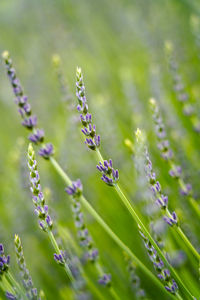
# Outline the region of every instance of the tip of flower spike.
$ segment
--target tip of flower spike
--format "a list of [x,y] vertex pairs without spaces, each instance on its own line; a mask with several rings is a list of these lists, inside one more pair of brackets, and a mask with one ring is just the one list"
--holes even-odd
[[14,237],[15,240],[19,239],[19,237],[16,233]]
[[59,55],[58,54],[54,54],[52,57],[52,62],[54,66],[58,67],[60,64],[61,60]]
[[2,53],[2,58],[6,60],[7,59],[9,58],[9,52],[7,50]]
[[137,142],[143,142],[144,140],[144,135],[142,131],[138,128],[137,129],[135,133],[136,138]]
[[82,72],[81,68],[77,66],[76,72],[78,76],[80,76]]
[[130,141],[132,140],[126,139],[124,141],[125,146],[130,150],[132,151],[130,152],[134,152],[134,146],[132,142]]
[[149,100],[150,106],[151,104],[154,108],[156,104],[156,100],[154,98],[150,98]]
[[20,239],[18,235],[16,234],[15,233],[14,239],[14,243],[17,244],[20,242]]
[[171,41],[165,41],[165,48],[166,52],[170,54],[173,50],[173,45]]
[[31,154],[35,151],[34,150],[32,144],[33,143],[29,143],[28,148],[28,153]]

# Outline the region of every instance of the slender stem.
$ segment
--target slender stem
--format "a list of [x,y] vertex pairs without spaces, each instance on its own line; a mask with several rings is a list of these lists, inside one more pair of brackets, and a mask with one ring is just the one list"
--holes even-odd
[[7,277],[3,276],[2,277],[0,281],[0,288],[1,288],[3,292],[7,292],[8,291],[12,293],[14,295],[16,295],[16,292],[13,287],[10,283],[6,278]]
[[[188,199],[191,206],[198,217],[199,219],[200,217],[200,207],[198,202],[191,196],[189,196]],[[186,190],[186,184],[182,178],[178,178],[178,183],[181,189]],[[171,169],[174,169],[175,167],[175,165],[173,161],[171,160],[169,160],[169,164]]]
[[[200,260],[200,256],[196,249],[194,247],[188,239],[184,233],[179,225],[178,226],[174,226],[172,227],[181,238],[187,246],[191,251],[192,253],[198,261]],[[168,209],[166,209],[166,212],[169,217],[171,217],[171,215]]]
[[188,199],[190,203],[193,208],[194,212],[195,211],[199,218],[200,220],[200,207],[196,200],[192,197],[190,196]]
[[176,231],[183,240],[188,247],[189,249],[190,247],[190,249],[194,255],[198,260],[198,261],[200,260],[200,256],[196,250],[185,235],[181,228],[179,227],[181,226],[176,227],[176,226],[174,227]]
[[68,176],[60,166],[56,160],[52,157],[50,157],[50,161],[52,164],[54,168],[59,174],[65,182],[67,185],[71,185],[72,183],[71,179]]
[[[48,230],[50,231],[47,231],[48,235],[55,250],[58,255],[62,253],[61,252],[59,248],[55,238],[52,232],[53,231]],[[71,282],[73,283],[75,280],[71,272],[71,271],[68,266],[66,262],[65,261],[64,268],[66,273]]]
[[[80,200],[84,206],[94,218],[105,231],[116,243],[123,250],[127,253],[130,257],[151,280],[164,292],[169,296],[169,294],[164,288],[162,284],[158,279],[134,254],[127,245],[122,242],[121,240],[111,229],[101,217],[90,204],[83,195],[80,198]],[[62,178],[67,185],[70,185],[72,181],[71,180],[68,176],[63,170],[54,158],[50,158],[50,161],[56,171]]]
[[[180,294],[178,294],[176,295],[179,300],[184,300]],[[194,299],[194,298],[193,297],[193,299]]]
[[141,228],[144,233],[150,241],[167,267],[168,267],[175,278],[179,283],[182,288],[187,294],[191,299],[194,299],[192,295],[185,285],[184,284],[174,269],[169,263],[159,247],[158,246],[154,240],[146,227],[142,222],[138,216],[135,212],[132,206],[128,200],[119,186],[120,185],[116,185],[115,188],[115,189],[117,192],[122,201],[129,211],[132,216],[136,222]]

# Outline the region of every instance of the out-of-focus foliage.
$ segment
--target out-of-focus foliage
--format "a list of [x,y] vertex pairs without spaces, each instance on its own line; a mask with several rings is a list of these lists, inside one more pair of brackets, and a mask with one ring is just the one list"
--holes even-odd
[[[177,184],[168,174],[168,170],[157,149],[153,123],[148,101],[149,97],[155,97],[160,105],[171,143],[179,163],[183,165],[186,176],[193,185],[196,197],[200,196],[199,183],[199,135],[193,131],[190,122],[181,112],[180,105],[175,96],[164,48],[165,42],[169,40],[173,43],[178,63],[189,94],[199,112],[200,86],[200,55],[191,21],[197,20],[196,32],[200,34],[200,4],[196,1],[165,0],[161,1],[131,0],[46,0],[42,1],[10,0],[0,0],[0,51],[9,50],[18,74],[34,111],[38,116],[40,126],[45,129],[47,139],[55,145],[56,152],[55,156],[73,179],[81,178],[85,195],[99,213],[119,236],[149,268],[153,270],[134,223],[114,192],[101,182],[97,172],[94,154],[87,150],[83,142],[79,127],[75,121],[79,114],[74,110],[69,110],[60,92],[59,85],[52,62],[52,57],[56,52],[61,58],[61,68],[68,83],[69,91],[75,106],[75,72],[77,64],[83,69],[89,105],[102,140],[102,152],[107,159],[111,157],[120,172],[120,182],[139,211],[143,214],[143,205],[140,200],[141,195],[131,154],[123,142],[126,138],[134,140],[134,132],[138,126],[146,131],[152,159],[164,191],[169,195],[171,207],[177,210],[180,216],[184,214],[184,210],[188,210],[187,219],[183,219],[184,228],[195,242],[199,242],[194,232],[190,232],[189,221],[193,220],[197,230],[199,225],[187,205],[175,199],[179,196]],[[0,241],[4,243],[7,253],[11,253],[11,267],[17,277],[18,272],[15,260],[13,241],[15,232],[22,238],[27,263],[36,286],[44,290],[47,299],[70,299],[70,294],[63,271],[53,260],[53,251],[46,236],[38,228],[29,190],[27,162],[26,154],[28,145],[25,131],[21,125],[13,99],[13,95],[2,62],[0,68],[0,219]],[[121,251],[99,226],[89,214],[85,211],[87,223],[99,252],[106,271],[112,274],[113,283],[121,299],[135,299],[128,278],[125,262]],[[78,246],[68,195],[64,191],[64,184],[49,164],[42,159],[38,159],[41,181],[48,202],[56,221],[72,237],[65,243]],[[166,295],[157,294],[147,279],[140,272],[142,287],[147,290],[151,299],[167,299]],[[197,273],[187,261],[177,270],[186,281],[190,272],[197,279]],[[179,249],[179,245],[174,240],[174,245],[168,244],[168,250]],[[88,270],[95,284],[97,279],[94,271]],[[166,230],[165,236],[166,242],[170,237],[170,231]],[[197,287],[198,281],[194,279],[194,286]],[[180,207],[174,207],[178,202]]]

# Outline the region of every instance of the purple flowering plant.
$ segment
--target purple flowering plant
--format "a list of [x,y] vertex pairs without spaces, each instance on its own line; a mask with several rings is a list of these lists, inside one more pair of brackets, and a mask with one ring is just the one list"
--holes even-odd
[[[191,36],[186,49],[197,48],[188,52],[176,41],[163,43],[164,32],[149,38],[151,31],[156,26],[147,26],[148,13],[143,19],[133,8],[143,4],[125,4],[120,0],[112,11],[112,3],[100,4],[95,0],[93,4],[62,2],[55,3],[55,8],[59,8],[59,19],[56,10],[52,12],[52,22],[60,23],[63,15],[71,25],[72,16],[76,10],[75,25],[67,27],[70,34],[68,40],[71,60],[62,61],[58,54],[52,56],[53,67],[47,77],[49,81],[40,99],[40,80],[46,64],[52,54],[45,51],[45,55],[36,51],[33,56],[34,63],[28,60],[25,83],[30,95],[36,94],[38,98],[35,103],[26,94],[8,50],[2,53],[2,58],[26,139],[19,138],[17,125],[10,118],[10,106],[2,104],[2,138],[6,134],[5,144],[2,148],[0,175],[2,182],[0,193],[1,207],[0,242],[0,298],[41,300],[50,299],[90,300],[166,299],[191,300],[200,299],[199,279],[200,243],[199,235],[200,199],[199,182],[199,135],[200,129],[198,68],[190,68],[189,59],[195,60],[195,66],[199,65],[199,57],[194,58],[199,49],[200,23],[198,16],[190,16]],[[153,96],[150,100],[151,114],[148,107],[149,85],[143,74],[152,74],[152,69],[160,70],[161,87],[154,83]],[[57,50],[65,40],[62,36],[59,40],[55,33],[63,34],[64,27],[58,26],[55,32],[51,29],[51,37],[48,41],[48,48],[55,41]],[[151,8],[148,12],[159,18],[159,25],[162,26],[162,9],[157,12],[158,3],[150,4],[145,2],[144,8]],[[116,38],[108,39],[103,26],[111,33],[116,28]],[[3,157],[8,141],[12,146],[16,138],[16,145]],[[104,23],[94,35],[90,33],[97,29],[103,13]],[[152,63],[143,67],[142,60],[146,61],[146,51]],[[85,76],[79,66],[74,73],[76,62],[84,64]],[[81,36],[76,36],[73,31],[78,25]],[[140,41],[140,46],[135,43],[133,52],[131,39]],[[11,141],[9,135],[10,126],[15,129]],[[133,34],[132,25],[139,34],[136,40]],[[10,238],[16,232],[13,245],[9,244]],[[169,4],[164,6],[167,11],[176,5]],[[87,22],[91,22],[90,30],[85,30]],[[170,115],[162,116],[162,108]],[[79,131],[84,138],[84,144],[80,140]],[[82,46],[74,52],[78,42]],[[4,98],[4,84],[0,100]],[[71,39],[77,39],[72,48]],[[50,5],[44,14],[51,12]],[[188,2],[188,7],[197,5]],[[40,127],[40,122],[44,122],[45,126]],[[26,56],[22,59],[26,66]],[[123,48],[120,43],[123,36]],[[44,40],[38,46],[39,51]],[[137,27],[138,18],[141,24]],[[83,59],[87,51],[89,55]],[[98,48],[98,58],[95,53]]]

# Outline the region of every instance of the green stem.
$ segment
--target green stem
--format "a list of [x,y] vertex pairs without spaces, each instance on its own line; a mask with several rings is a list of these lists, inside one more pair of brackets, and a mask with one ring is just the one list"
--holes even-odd
[[[184,300],[180,294],[178,292],[176,295],[179,300]],[[193,297],[193,299],[194,299],[194,298]]]
[[[188,196],[188,199],[191,206],[198,217],[199,219],[200,217],[200,207],[198,203],[192,196]],[[182,178],[178,178],[178,183],[181,189],[186,190],[186,183],[184,182]],[[174,169],[176,167],[173,161],[171,160],[169,160],[169,165],[171,169]]]
[[[169,294],[164,288],[162,284],[158,279],[157,277],[153,275],[153,274],[134,254],[126,244],[124,244],[121,240],[111,229],[100,216],[90,204],[83,195],[80,197],[80,201],[81,201],[83,205],[99,224],[105,231],[116,243],[119,247],[127,253],[130,257],[140,268],[157,286],[169,296]],[[71,185],[72,181],[71,180],[68,176],[62,169],[55,159],[51,157],[50,160],[53,166],[56,171],[62,178],[67,185]]]
[[196,250],[185,235],[181,228],[179,227],[181,226],[176,227],[175,225],[174,227],[175,231],[176,231],[185,243],[189,249],[190,249],[193,254],[197,259],[198,261],[200,260],[200,256]]
[[11,294],[16,295],[16,292],[13,287],[10,283],[6,278],[7,277],[3,276],[0,281],[0,288],[1,288],[3,292],[8,292],[6,291],[13,293]]
[[83,275],[87,283],[89,288],[92,290],[93,290],[93,291],[99,299],[103,300],[105,299],[104,297],[99,291],[90,279],[86,274],[84,271]]
[[141,228],[144,233],[150,241],[165,264],[169,269],[170,270],[174,277],[182,288],[190,298],[190,299],[194,299],[193,296],[184,284],[174,269],[169,263],[160,249],[154,240],[146,227],[142,222],[138,216],[135,212],[132,206],[128,200],[119,186],[120,185],[116,185],[115,188],[120,198],[129,211],[133,218],[136,222]]
[[[47,231],[49,238],[50,239],[54,249],[55,249],[56,254],[60,255],[61,253],[60,249],[59,248],[55,238],[52,232],[53,231]],[[75,281],[75,280],[66,262],[64,265],[64,267],[65,271],[68,277],[72,283]]]

